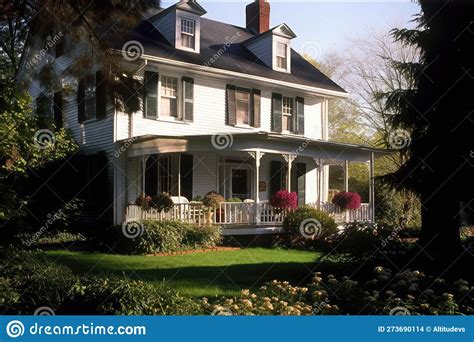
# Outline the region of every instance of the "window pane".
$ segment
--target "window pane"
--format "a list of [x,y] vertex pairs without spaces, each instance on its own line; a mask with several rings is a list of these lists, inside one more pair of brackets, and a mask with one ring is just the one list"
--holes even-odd
[[276,49],[276,57],[277,67],[283,69],[287,69],[287,45],[282,43],[277,42]]
[[190,19],[182,18],[181,21],[181,36],[182,46],[185,47],[193,49],[195,48],[195,21]]
[[181,31],[182,33],[186,33],[192,35],[194,35],[195,31],[195,21],[190,19],[182,18],[181,21]]
[[178,104],[177,95],[177,89],[178,79],[173,77],[161,76],[161,80],[160,95],[161,99],[160,106],[160,115],[165,116],[178,117],[178,109],[177,102]]
[[194,36],[191,36],[186,34],[182,34],[182,46],[185,47],[193,49],[195,48],[195,41]]
[[239,124],[243,124],[248,125],[249,123],[249,110],[250,96],[250,92],[241,91],[237,91],[236,94],[236,105],[237,123]]
[[292,130],[292,116],[284,115],[283,118],[283,125],[282,127],[283,131],[287,131],[291,132]]
[[286,59],[287,51],[287,45],[282,43],[278,43],[277,41],[277,56],[285,57]]

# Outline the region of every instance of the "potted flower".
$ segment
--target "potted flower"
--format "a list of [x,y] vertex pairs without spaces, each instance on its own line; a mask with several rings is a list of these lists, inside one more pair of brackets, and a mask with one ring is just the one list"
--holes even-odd
[[270,203],[274,209],[278,212],[280,211],[293,210],[297,208],[298,204],[298,197],[296,192],[289,192],[286,190],[280,190],[273,195],[270,200]]
[[135,205],[139,206],[142,210],[147,211],[151,208],[151,202],[152,198],[150,196],[146,196],[143,192],[136,200],[135,203]]
[[219,207],[220,203],[224,201],[224,198],[216,192],[215,191],[211,191],[204,196],[202,203],[204,207],[203,210],[205,217],[205,223],[208,225],[212,225],[213,221],[212,222],[213,215],[217,208]]
[[155,209],[157,209],[160,213],[161,211],[168,212],[173,208],[174,204],[172,200],[168,194],[166,193],[160,193],[153,197],[151,201],[151,206]]
[[335,194],[332,200],[332,203],[343,211],[348,210],[355,210],[360,208],[361,206],[361,196],[356,192],[347,192],[343,191]]

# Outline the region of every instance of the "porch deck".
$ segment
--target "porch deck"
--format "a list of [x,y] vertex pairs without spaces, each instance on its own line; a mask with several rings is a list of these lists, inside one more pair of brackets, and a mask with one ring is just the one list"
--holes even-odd
[[[280,231],[283,222],[288,212],[274,209],[269,202],[255,203],[244,203],[222,202],[213,215],[213,223],[222,226],[225,233],[243,233],[247,231],[255,233],[260,230],[262,234],[276,233]],[[136,205],[128,205],[126,212],[126,221],[147,220],[156,220],[160,221],[171,220],[178,220],[184,222],[202,225],[206,224],[205,214],[201,203],[189,203],[185,204],[174,204],[173,208],[168,212],[158,211],[154,209],[144,210],[140,207]],[[358,210],[342,211],[332,203],[313,203],[308,205],[328,213],[339,224],[355,221],[371,221],[370,205],[364,202]]]

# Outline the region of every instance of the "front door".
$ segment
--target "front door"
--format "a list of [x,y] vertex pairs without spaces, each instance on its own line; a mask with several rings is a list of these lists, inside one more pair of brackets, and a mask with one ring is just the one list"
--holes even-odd
[[245,169],[232,169],[232,198],[238,198],[242,200],[249,199],[250,197],[249,170]]

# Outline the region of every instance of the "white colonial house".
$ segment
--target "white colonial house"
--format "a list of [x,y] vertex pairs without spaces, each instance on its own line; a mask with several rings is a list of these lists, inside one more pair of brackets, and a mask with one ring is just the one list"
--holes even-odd
[[[29,90],[34,97],[48,99],[56,122],[70,129],[81,149],[81,153],[92,158],[88,164],[97,169],[102,165],[106,168],[111,204],[107,215],[114,224],[141,219],[177,219],[199,223],[203,223],[203,212],[199,203],[191,203],[194,198],[215,190],[226,199],[239,198],[242,202],[224,202],[213,218],[228,234],[272,232],[280,228],[284,214],[274,211],[268,201],[274,193],[285,188],[298,193],[298,205],[312,205],[335,216],[338,221],[355,220],[372,220],[374,213],[374,158],[384,153],[372,148],[328,141],[328,102],[332,99],[349,97],[345,91],[292,49],[293,32],[285,23],[270,28],[270,3],[260,0],[246,6],[246,28],[204,18],[206,11],[195,1],[183,1],[150,16],[122,42],[118,42],[114,50],[126,68],[134,71],[135,77],[143,82],[143,109],[131,115],[118,111],[113,104],[114,99],[101,85],[100,71],[90,73],[79,80],[63,78],[62,83],[74,84],[74,91],[46,91],[35,81]],[[339,164],[347,167],[349,162],[367,163],[370,173],[370,203],[363,203],[360,209],[343,214],[328,202],[329,165]],[[174,209],[166,213],[143,210],[134,203],[141,193],[152,196],[164,192],[169,193],[176,203]],[[55,56],[57,69],[65,69],[74,62],[74,50],[65,49]],[[97,155],[104,156],[106,163],[97,162]],[[345,189],[349,185],[345,171]]]

